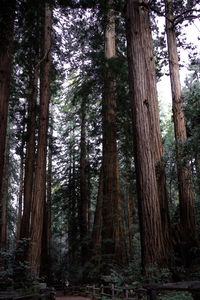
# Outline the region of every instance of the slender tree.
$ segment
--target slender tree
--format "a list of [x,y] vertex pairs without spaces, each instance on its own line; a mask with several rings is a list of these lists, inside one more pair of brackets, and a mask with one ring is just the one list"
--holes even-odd
[[30,79],[30,89],[28,99],[28,113],[27,134],[26,145],[25,164],[24,187],[24,195],[23,212],[22,221],[21,225],[20,238],[28,238],[30,233],[30,219],[32,199],[33,189],[34,168],[35,154],[35,142],[36,120],[36,108],[38,84],[38,65],[37,67],[38,61],[36,57],[33,66],[33,70],[30,71],[31,74]]
[[187,139],[185,122],[183,107],[182,93],[180,79],[179,68],[179,64],[176,40],[176,35],[174,23],[173,6],[173,0],[165,0],[166,20],[166,27],[167,37],[168,51],[169,61],[170,75],[172,95],[172,106],[173,112],[174,128],[176,143],[177,170],[178,178],[179,199],[180,205],[180,220],[182,228],[185,234],[185,237],[189,240],[195,240],[197,235],[196,227],[195,214],[193,195],[191,180],[191,175],[189,163],[184,155],[183,148],[184,150],[184,143]]
[[107,61],[106,66],[104,85],[103,106],[103,182],[103,193],[102,224],[102,253],[103,267],[105,274],[111,268],[113,264],[122,265],[126,265],[127,261],[127,257],[125,241],[125,229],[121,195],[119,174],[118,159],[116,139],[116,110],[115,81],[113,74],[109,66],[109,62],[116,57],[115,38],[115,23],[114,10],[112,9],[113,1],[107,1],[107,12],[105,34],[105,57]]
[[87,258],[87,248],[85,238],[86,240],[88,225],[87,211],[88,205],[87,183],[86,168],[86,140],[85,119],[86,115],[85,110],[85,104],[83,100],[82,99],[81,110],[81,138],[80,147],[81,151],[80,158],[80,198],[81,196],[80,202],[81,200],[80,207],[80,235],[82,247],[81,245],[82,256],[81,254],[82,260],[82,265],[86,264]]
[[[15,0],[1,1],[0,18],[0,191],[1,189],[3,179],[4,157],[5,148],[6,140],[7,118],[8,114],[9,90],[11,70],[12,55],[13,35],[14,24],[15,10],[16,1]],[[0,197],[1,199],[1,192]]]
[[29,248],[28,257],[30,264],[32,268],[32,272],[38,275],[40,274],[41,252],[42,241],[43,221],[43,216],[45,199],[46,189],[46,167],[47,145],[48,119],[49,111],[50,89],[50,74],[51,60],[50,56],[51,38],[51,11],[48,3],[45,1],[45,11],[44,34],[44,41],[43,45],[44,53],[41,70],[40,95],[40,103],[39,126],[38,141],[37,152],[36,165],[34,186],[33,191],[33,200],[31,222],[31,239],[32,243]]
[[[162,232],[162,225],[159,198],[158,187],[155,168],[156,162],[154,153],[155,149],[154,142],[154,138],[152,141],[152,131],[157,126],[152,124],[153,117],[151,115],[153,108],[149,107],[154,106],[151,94],[149,96],[149,89],[154,87],[150,81],[151,66],[148,65],[149,59],[153,61],[153,56],[147,57],[147,49],[151,43],[149,34],[146,35],[146,30],[149,30],[149,13],[144,1],[137,0],[137,1],[128,0],[126,8],[126,26],[127,32],[128,54],[129,81],[130,89],[132,113],[133,124],[134,142],[135,162],[136,166],[137,186],[140,225],[142,253],[142,263],[144,271],[153,265],[162,266],[167,259],[166,246]],[[154,76],[154,71],[151,75]]]
[[8,200],[8,196],[9,170],[9,144],[8,135],[7,133],[6,146],[4,154],[5,155],[4,162],[3,178],[2,187],[2,197],[1,214],[0,233],[0,249],[6,248],[7,246],[7,214]]

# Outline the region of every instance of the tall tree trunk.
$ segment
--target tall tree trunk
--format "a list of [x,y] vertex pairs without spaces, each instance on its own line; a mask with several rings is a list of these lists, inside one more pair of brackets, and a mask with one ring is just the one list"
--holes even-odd
[[180,211],[180,221],[186,238],[191,241],[196,239],[197,235],[196,225],[194,204],[192,187],[191,180],[191,173],[189,164],[188,160],[184,156],[183,147],[184,149],[184,143],[187,139],[186,132],[185,118],[184,116],[182,94],[180,81],[179,66],[177,49],[175,28],[174,27],[173,4],[173,0],[165,0],[166,18],[166,25],[167,37],[168,51],[169,61],[170,75],[172,94],[172,103],[174,126],[176,145],[177,168],[178,180],[179,195]]
[[15,10],[16,0],[1,0],[0,19],[0,203],[1,201],[1,188],[3,179],[4,157],[6,138],[7,121],[8,113],[9,92],[11,69],[12,56],[13,34],[14,24]]
[[130,186],[129,169],[129,165],[130,165],[128,157],[127,156],[126,163],[126,181],[125,185],[126,191],[126,197],[127,213],[127,217],[128,235],[129,253],[129,260],[132,261],[134,257],[133,248],[133,221],[132,217],[133,213],[131,211],[131,203]]
[[142,263],[144,271],[153,265],[162,266],[167,259],[166,246],[162,232],[162,225],[159,198],[158,188],[155,165],[156,165],[154,150],[155,150],[155,142],[152,138],[152,131],[154,127],[152,123],[152,108],[149,107],[154,104],[149,100],[150,76],[147,67],[147,52],[146,48],[149,47],[149,41],[144,31],[147,28],[142,24],[149,24],[149,18],[148,11],[145,6],[142,6],[140,0],[136,1],[127,0],[126,15],[127,40],[128,46],[128,58],[129,78],[131,101],[133,125],[135,158],[137,182],[137,187],[139,211],[141,239],[142,253]]
[[[103,180],[103,207],[102,212],[103,216],[102,221],[102,250],[103,272],[105,273],[109,272],[113,264],[122,265],[126,265],[127,261],[127,257],[125,241],[125,228],[122,204],[119,175],[118,159],[116,139],[116,106],[115,85],[116,85],[112,71],[109,68],[108,64],[106,64],[103,101]],[[105,32],[105,57],[107,60],[112,59],[116,56],[115,41],[115,23],[114,12],[111,8],[113,4],[112,1],[107,1],[108,6],[106,27]]]
[[[157,182],[159,202],[160,202],[161,219],[162,223],[162,229],[165,246],[166,253],[165,257],[167,265],[167,257],[169,252],[171,248],[171,239],[170,232],[171,234],[168,201],[168,194],[166,182],[166,177],[163,158],[163,151],[161,131],[160,124],[159,109],[157,95],[156,77],[154,56],[153,49],[153,43],[151,31],[149,13],[147,9],[143,11],[143,29],[142,34],[144,35],[140,38],[143,40],[143,46],[145,58],[146,73],[147,79],[147,86],[148,92],[146,100],[146,105],[148,106],[151,129],[150,133],[152,141],[152,145],[151,149],[154,156]],[[148,3],[148,1],[143,1],[143,3]]]
[[38,60],[36,57],[33,68],[33,73],[30,77],[30,92],[28,100],[28,113],[27,134],[26,149],[25,160],[25,164],[24,187],[24,194],[23,213],[21,225],[20,238],[21,239],[30,237],[30,218],[32,201],[33,189],[34,168],[35,154],[35,142],[36,120],[36,107],[38,87],[38,70],[37,63],[38,65]]
[[5,154],[4,163],[3,177],[2,188],[2,200],[0,209],[1,213],[0,232],[0,249],[5,249],[7,246],[7,212],[8,192],[8,188],[9,176],[8,172],[9,168],[9,153],[8,134],[6,140],[6,146],[4,156]]
[[52,149],[53,149],[53,111],[53,106],[52,104],[51,115],[51,124],[49,136],[49,140],[48,157],[48,164],[47,183],[47,241],[48,255],[50,258],[50,249],[51,231],[51,209],[52,191],[52,169],[53,153]]
[[82,265],[84,266],[87,260],[87,249],[86,240],[88,224],[87,221],[87,208],[88,204],[87,191],[87,185],[86,164],[86,139],[85,134],[86,136],[85,127],[85,104],[82,100],[81,111],[81,138],[80,147],[81,151],[80,158],[80,195],[81,199],[80,208],[80,231],[81,247],[81,251]]
[[47,200],[44,205],[44,221],[43,225],[42,244],[42,248],[41,269],[41,276],[44,276],[50,279],[50,264],[51,266],[50,257],[50,251],[51,229],[51,202],[52,194],[51,196],[52,190],[52,158],[53,136],[53,104],[51,104],[50,125],[49,135],[48,142],[48,161],[47,182]]
[[102,167],[101,167],[99,179],[99,185],[98,189],[97,202],[95,212],[93,228],[92,235],[92,248],[93,256],[95,257],[94,259],[99,265],[100,260],[101,248],[101,241],[102,223],[102,213],[103,195],[103,171]]
[[50,87],[50,74],[51,60],[50,56],[51,36],[51,11],[48,3],[46,1],[45,6],[45,13],[44,36],[44,54],[41,71],[40,98],[39,130],[38,137],[37,156],[36,161],[36,165],[35,178],[33,192],[33,201],[31,223],[31,239],[32,243],[29,248],[28,258],[33,272],[38,276],[40,272],[41,254],[42,235],[43,227],[43,219],[44,205],[46,194],[46,166],[47,144],[48,121],[49,111]]
[[22,205],[23,197],[24,179],[24,153],[25,137],[24,139],[25,131],[25,119],[26,109],[24,104],[24,108],[22,122],[23,123],[21,139],[22,139],[21,143],[20,152],[20,170],[19,181],[19,185],[18,204],[18,209],[17,224],[16,241],[17,245],[20,238],[21,225],[22,217]]
[[22,217],[22,208],[23,188],[24,170],[24,158],[23,149],[21,155],[20,167],[20,171],[19,186],[18,206],[17,224],[17,228],[16,239],[17,245],[20,238],[21,223]]

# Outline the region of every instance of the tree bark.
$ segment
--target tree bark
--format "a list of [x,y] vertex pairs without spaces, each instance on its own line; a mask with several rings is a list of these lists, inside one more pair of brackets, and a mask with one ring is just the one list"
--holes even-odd
[[142,264],[144,272],[148,268],[154,265],[158,266],[162,266],[167,259],[166,256],[165,243],[162,231],[162,225],[157,181],[155,165],[156,165],[155,156],[153,152],[155,148],[155,142],[152,138],[152,132],[153,128],[151,115],[152,109],[150,106],[154,104],[149,100],[150,76],[147,70],[147,52],[146,47],[149,47],[149,40],[144,32],[145,28],[142,23],[148,24],[149,20],[148,10],[142,5],[140,0],[136,1],[128,0],[126,10],[126,25],[127,33],[128,55],[129,80],[133,123],[135,162],[136,166],[137,186],[139,212],[142,254]]
[[33,73],[30,77],[30,92],[28,100],[28,113],[27,134],[26,149],[25,160],[25,164],[24,187],[24,197],[22,222],[21,223],[20,239],[26,238],[30,238],[30,219],[32,202],[33,188],[34,173],[35,151],[35,142],[36,120],[36,107],[38,88],[38,68],[37,66],[38,60],[36,57],[33,68]]
[[51,11],[49,6],[47,2],[45,4],[45,13],[44,36],[44,54],[41,71],[40,98],[39,130],[37,152],[36,165],[35,178],[33,192],[33,203],[32,207],[31,228],[31,239],[32,243],[29,248],[28,259],[32,269],[31,271],[38,276],[40,274],[41,252],[42,240],[43,224],[43,220],[44,206],[46,194],[46,167],[47,145],[48,120],[49,112],[50,88],[50,76],[51,60],[50,56],[51,36]]
[[1,197],[1,188],[3,179],[4,157],[6,138],[7,121],[8,113],[9,91],[11,71],[12,54],[13,38],[14,20],[15,14],[15,10],[16,0],[1,0],[0,19],[0,199]]
[[[102,223],[102,253],[103,271],[104,273],[109,272],[113,264],[116,264],[120,266],[127,264],[127,257],[125,241],[125,228],[121,194],[120,185],[117,148],[116,139],[116,111],[115,80],[112,72],[108,65],[109,61],[106,66],[104,86],[103,105],[102,114],[103,112],[103,201],[102,216],[103,214]],[[107,25],[105,31],[105,58],[108,60],[115,58],[116,54],[115,43],[115,24],[114,11],[111,9],[113,2],[108,0]]]
[[23,149],[21,155],[20,170],[19,187],[18,205],[17,225],[16,241],[18,245],[18,242],[20,238],[21,223],[22,219],[22,208],[23,188],[24,170],[24,158]]
[[103,171],[102,167],[101,167],[99,179],[99,185],[98,189],[97,202],[95,212],[93,228],[92,235],[92,253],[95,258],[94,260],[98,262],[98,265],[100,261],[101,247],[101,240],[102,222],[102,213],[103,195]]
[[2,188],[2,194],[0,212],[1,210],[1,215],[0,234],[0,249],[6,249],[7,245],[7,218],[8,190],[8,186],[9,176],[8,172],[9,168],[9,151],[8,136],[7,134],[6,142],[6,146],[4,156],[5,154],[4,163],[3,177]]
[[88,224],[87,212],[88,204],[87,186],[86,167],[86,142],[85,121],[85,115],[86,117],[85,110],[85,104],[82,100],[81,111],[81,138],[80,147],[81,151],[80,158],[80,201],[81,199],[80,208],[80,230],[81,248],[81,252],[82,266],[84,266],[87,261],[87,249],[86,240]]
[[177,168],[178,182],[179,195],[180,211],[180,221],[186,238],[191,240],[195,240],[197,236],[196,223],[195,216],[195,212],[191,179],[191,173],[189,163],[187,159],[184,155],[184,143],[187,139],[186,130],[185,120],[183,108],[182,91],[180,82],[179,65],[177,49],[175,28],[174,27],[173,4],[173,0],[165,0],[166,20],[167,41],[168,47],[169,65],[170,71],[170,75],[172,94],[172,103],[174,126],[176,145]]
[[129,253],[129,260],[132,261],[134,257],[133,248],[133,222],[131,208],[131,204],[130,187],[129,169],[129,161],[127,156],[126,163],[126,182],[125,186],[126,190],[126,195],[127,213],[127,219],[128,235]]

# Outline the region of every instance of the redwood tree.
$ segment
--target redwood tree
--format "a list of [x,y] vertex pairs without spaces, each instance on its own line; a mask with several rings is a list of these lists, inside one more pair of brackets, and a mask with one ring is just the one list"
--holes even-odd
[[0,191],[2,184],[3,176],[4,160],[4,156],[6,140],[7,119],[8,113],[9,91],[11,69],[12,55],[13,35],[14,21],[16,0],[1,0],[0,19]]
[[112,264],[123,265],[127,264],[127,257],[125,241],[125,228],[123,214],[121,193],[120,186],[118,159],[116,137],[116,102],[115,87],[116,83],[111,69],[109,66],[110,61],[116,58],[115,35],[115,23],[114,10],[112,9],[113,1],[107,1],[107,10],[105,34],[105,57],[107,61],[105,68],[106,68],[105,73],[103,103],[103,111],[102,109],[103,117],[103,196],[102,219],[102,255],[104,272],[112,266]]
[[[152,82],[150,78],[155,76],[155,72],[151,63],[153,59],[152,50],[152,42],[150,32],[149,12],[146,5],[148,1],[138,1],[127,0],[126,13],[126,25],[127,33],[128,55],[129,80],[131,101],[133,125],[136,172],[140,225],[142,252],[142,262],[144,270],[153,265],[162,266],[167,262],[167,245],[162,232],[162,224],[159,197],[159,190],[156,175],[156,164],[160,157],[155,154],[157,141],[159,132],[158,123],[158,115],[155,114],[156,120],[154,125],[152,112],[157,104],[155,97],[156,94],[152,95],[151,89],[155,89],[155,77]],[[152,138],[155,133],[156,138]]]
[[40,94],[40,102],[39,125],[38,141],[37,150],[36,167],[35,174],[35,178],[33,192],[33,200],[31,222],[31,239],[32,243],[29,248],[28,259],[32,269],[32,272],[38,275],[40,274],[41,252],[42,241],[43,221],[43,217],[44,207],[46,192],[46,167],[47,145],[48,120],[49,112],[50,88],[50,77],[51,59],[50,55],[51,39],[51,11],[48,3],[46,1],[45,6],[44,38],[43,48],[44,50],[41,69]]
[[180,207],[180,220],[184,233],[186,239],[191,240],[195,240],[197,235],[196,227],[195,214],[193,195],[191,180],[191,175],[189,163],[187,159],[184,155],[184,143],[187,138],[185,120],[183,108],[182,92],[181,87],[179,69],[179,64],[177,48],[176,40],[176,36],[173,11],[173,0],[165,0],[166,20],[166,27],[167,37],[168,51],[169,61],[170,75],[172,95],[172,106],[173,112],[174,128],[176,143],[177,172],[178,178],[179,199]]

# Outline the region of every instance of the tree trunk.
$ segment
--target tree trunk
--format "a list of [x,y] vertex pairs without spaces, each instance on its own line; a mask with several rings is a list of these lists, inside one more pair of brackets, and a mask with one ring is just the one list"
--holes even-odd
[[30,232],[30,218],[32,202],[33,188],[34,169],[35,153],[35,142],[36,120],[36,108],[38,84],[38,69],[37,65],[38,61],[36,57],[33,69],[33,75],[30,76],[30,92],[28,100],[28,113],[27,134],[26,149],[25,160],[25,164],[24,187],[24,200],[22,221],[21,224],[20,239],[29,238]]
[[53,136],[53,104],[51,104],[50,125],[49,137],[48,142],[48,161],[47,182],[47,200],[44,204],[44,220],[43,224],[42,245],[41,267],[40,272],[41,276],[46,276],[49,280],[50,276],[50,264],[51,266],[50,257],[50,252],[51,230],[51,201],[52,195],[51,197],[52,187],[52,158]]
[[176,145],[177,166],[178,182],[179,193],[180,213],[180,221],[186,238],[191,241],[196,239],[197,235],[195,215],[192,186],[191,181],[191,173],[189,163],[187,159],[184,155],[184,143],[187,139],[186,132],[185,118],[184,116],[182,94],[180,81],[179,66],[177,49],[176,40],[176,35],[174,26],[173,5],[173,0],[165,0],[166,18],[166,25],[167,37],[168,51],[169,61],[170,75],[172,94],[172,103],[174,126]]
[[102,213],[103,195],[103,171],[102,167],[101,167],[99,179],[99,184],[98,191],[96,208],[95,212],[93,228],[92,235],[92,248],[93,256],[95,257],[95,261],[99,264],[100,260],[101,248],[101,240],[102,222]]
[[24,160],[23,149],[21,155],[20,170],[19,187],[18,205],[17,225],[16,241],[18,245],[18,242],[20,238],[21,223],[22,217],[22,207],[23,189],[24,165]]
[[13,34],[14,24],[15,10],[16,0],[1,0],[0,19],[0,199],[1,197],[1,188],[3,179],[4,157],[6,138],[7,121],[8,113],[9,92],[11,69],[12,56]]
[[80,230],[81,248],[81,252],[82,266],[84,266],[87,260],[87,249],[86,240],[88,224],[87,221],[87,208],[88,204],[87,191],[87,187],[86,166],[86,147],[85,126],[85,104],[82,100],[81,111],[81,138],[80,147],[81,151],[80,158],[80,198],[81,201],[80,206]]
[[[107,63],[106,65],[103,101],[103,178],[103,208],[102,213],[103,217],[102,222],[102,250],[103,272],[105,273],[109,272],[113,264],[123,266],[127,264],[127,257],[125,241],[125,228],[120,186],[118,160],[116,137],[116,111],[115,82],[113,74]],[[113,5],[112,1],[108,1],[107,24],[105,31],[105,57],[107,60],[112,59],[116,56],[115,43],[115,23],[114,12],[110,7]]]
[[133,248],[133,222],[131,208],[131,204],[130,187],[129,169],[129,161],[127,156],[126,163],[126,182],[125,186],[126,190],[126,197],[127,213],[127,217],[128,235],[129,253],[129,260],[132,261],[134,257]]
[[29,248],[28,258],[33,272],[38,276],[40,272],[41,254],[41,249],[43,226],[43,219],[44,205],[46,194],[46,165],[47,143],[48,121],[49,110],[50,88],[50,73],[51,61],[50,57],[51,35],[51,11],[49,6],[47,2],[45,4],[45,13],[44,36],[44,54],[41,71],[40,98],[40,104],[39,127],[38,142],[37,151],[36,166],[34,186],[33,191],[33,201],[31,223],[31,239],[32,243]]
[[127,32],[128,54],[128,58],[129,78],[131,101],[134,138],[134,146],[136,170],[140,225],[142,254],[142,263],[144,272],[148,267],[157,266],[162,266],[167,259],[166,256],[167,254],[165,248],[166,246],[162,232],[162,225],[158,189],[155,166],[156,164],[154,151],[155,147],[155,142],[152,138],[152,133],[153,127],[151,114],[153,108],[149,107],[154,104],[149,100],[150,76],[147,70],[147,52],[146,47],[149,47],[149,41],[144,31],[144,23],[149,25],[149,17],[147,8],[141,5],[141,0],[135,1],[127,0],[126,23]]
[[8,193],[8,182],[9,176],[8,172],[9,168],[9,154],[8,135],[7,137],[6,146],[4,156],[5,154],[4,163],[3,177],[2,188],[2,194],[0,212],[1,210],[1,215],[0,234],[0,249],[5,249],[7,245],[7,211]]
[[[162,139],[160,125],[159,109],[157,95],[156,77],[154,56],[153,49],[153,42],[151,32],[149,13],[148,9],[143,9],[143,27],[141,39],[143,46],[145,58],[145,62],[147,81],[147,86],[148,92],[146,100],[146,105],[148,106],[151,128],[150,135],[151,133],[152,145],[151,149],[152,151],[152,155],[154,155],[156,175],[157,180],[159,203],[160,201],[160,208],[162,225],[162,229],[166,252],[165,257],[167,266],[168,260],[167,256],[171,248],[170,223],[168,203],[168,194],[166,182],[166,177],[163,159],[163,152]],[[145,3],[145,1],[142,2]]]

